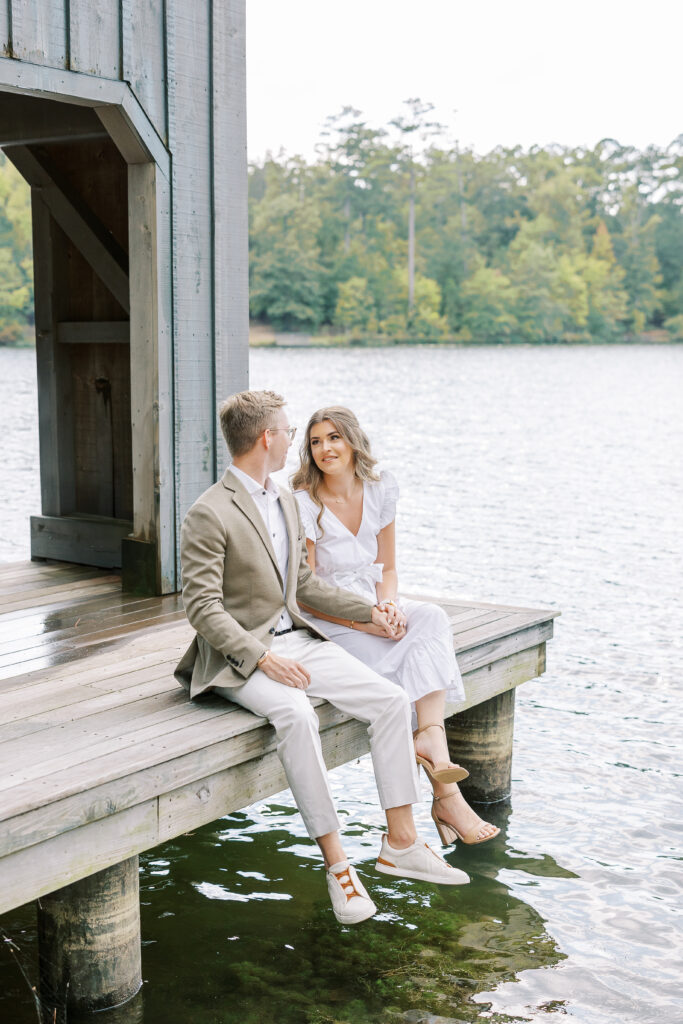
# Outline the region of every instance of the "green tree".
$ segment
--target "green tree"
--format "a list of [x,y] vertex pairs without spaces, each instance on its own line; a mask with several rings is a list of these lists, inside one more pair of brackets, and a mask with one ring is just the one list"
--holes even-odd
[[558,270],[556,255],[552,247],[533,237],[533,228],[528,234],[524,226],[517,235],[509,250],[509,276],[516,293],[514,312],[518,325],[520,337],[525,342],[542,342],[557,341],[562,337],[565,324],[566,311],[558,294],[557,276]]
[[339,285],[337,303],[335,313],[335,324],[352,333],[360,335],[377,330],[377,321],[373,296],[365,278],[357,277],[352,277]]
[[655,230],[655,243],[657,260],[661,271],[661,288],[660,297],[663,315],[668,318],[683,313],[683,260],[681,256],[683,252],[683,185],[681,185],[682,192],[675,196],[668,197],[656,206],[659,220]]
[[599,221],[596,231],[591,254],[583,258],[582,275],[587,287],[588,297],[588,316],[586,325],[590,338],[602,341],[612,341],[622,337],[628,314],[628,298],[623,286],[625,273],[616,261],[609,232],[604,221]]
[[408,189],[408,257],[407,261],[408,289],[407,299],[408,307],[408,317],[412,314],[416,299],[415,217],[416,197],[418,178],[423,176],[424,172],[420,160],[420,155],[444,128],[438,123],[427,118],[434,108],[433,104],[424,102],[418,98],[412,98],[405,101],[404,105],[406,111],[392,120],[391,125],[398,131],[400,140],[397,152],[397,168],[407,177]]
[[299,160],[280,164],[269,159],[261,170],[257,180],[260,197],[252,206],[250,217],[251,252],[250,275],[250,305],[252,316],[268,319],[275,327],[285,330],[316,329],[323,320],[323,281],[325,274],[319,258],[318,237],[321,221],[316,194],[315,172]]
[[511,341],[519,330],[514,311],[517,301],[517,294],[509,279],[500,269],[488,267],[480,260],[472,275],[463,283],[461,294],[462,307],[460,341],[488,342]]
[[409,279],[407,269],[397,268],[393,273],[392,301],[388,306],[387,314],[379,325],[380,331],[392,337],[428,342],[437,342],[445,339],[448,334],[448,324],[440,312],[442,301],[441,291],[437,282],[418,274],[414,278],[414,300],[412,310],[408,311]]
[[250,300],[252,312],[255,317],[266,317],[277,328],[284,330],[315,330],[321,322],[322,302],[319,268],[311,255],[292,244],[285,243],[273,245],[273,248],[258,255],[253,262]]
[[656,213],[651,213],[639,194],[637,185],[632,185],[626,192],[619,218],[623,233],[614,236],[615,251],[624,270],[624,284],[628,299],[628,315],[630,327],[634,333],[639,334],[653,318],[660,305],[659,286],[662,281],[656,249],[656,229],[661,220]]

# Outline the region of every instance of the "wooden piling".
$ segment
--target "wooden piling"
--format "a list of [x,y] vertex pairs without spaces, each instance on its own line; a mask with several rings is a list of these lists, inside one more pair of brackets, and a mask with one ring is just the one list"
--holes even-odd
[[515,696],[515,689],[510,689],[447,719],[445,723],[450,755],[453,761],[468,768],[470,777],[459,785],[469,802],[493,803],[505,800],[510,796]]
[[41,998],[47,1019],[77,1016],[121,1005],[132,998],[141,988],[141,948],[138,865],[138,857],[134,856],[41,898],[38,905],[38,930]]

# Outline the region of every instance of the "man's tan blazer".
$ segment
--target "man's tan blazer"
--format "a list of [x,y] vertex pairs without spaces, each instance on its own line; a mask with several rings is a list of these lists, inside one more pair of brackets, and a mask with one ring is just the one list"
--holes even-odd
[[[194,697],[214,686],[231,687],[240,685],[254,672],[257,661],[271,644],[284,604],[283,583],[271,540],[261,515],[249,492],[229,469],[222,479],[201,495],[187,513],[181,531],[181,559],[184,604],[187,616],[197,635],[176,668],[175,677]],[[307,561],[305,539],[296,501],[289,491],[280,488],[280,498],[289,536],[289,554],[286,607],[295,625],[328,639],[301,617],[296,598],[309,607],[337,617],[370,622],[373,605],[362,598],[325,583],[312,573]]]

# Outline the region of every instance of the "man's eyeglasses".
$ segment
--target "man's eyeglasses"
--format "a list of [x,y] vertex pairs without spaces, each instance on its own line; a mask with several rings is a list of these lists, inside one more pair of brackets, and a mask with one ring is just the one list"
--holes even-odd
[[281,431],[284,430],[287,434],[290,441],[292,441],[296,435],[297,427],[291,427],[284,428],[266,428],[271,432]]

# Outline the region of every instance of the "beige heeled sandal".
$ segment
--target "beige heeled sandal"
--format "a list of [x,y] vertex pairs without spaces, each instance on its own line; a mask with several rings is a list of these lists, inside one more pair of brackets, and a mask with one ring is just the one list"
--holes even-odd
[[[440,783],[450,783],[462,781],[469,776],[469,772],[461,766],[450,763],[436,764],[427,758],[416,753],[416,762],[424,768],[431,780]],[[434,724],[424,726],[414,731],[413,736],[414,741],[420,733],[424,732],[428,729],[435,727],[440,728],[445,734],[445,729],[443,725],[439,723],[432,723]]]
[[441,819],[437,814],[436,805],[441,799],[449,799],[446,797],[434,796],[431,813],[441,841],[444,846],[452,845],[459,838],[465,845],[474,845],[486,842],[500,834],[500,827],[492,826],[496,829],[492,834],[482,837],[478,837],[482,827],[492,824],[482,820],[481,824],[475,826],[466,833],[462,833],[452,824]]

